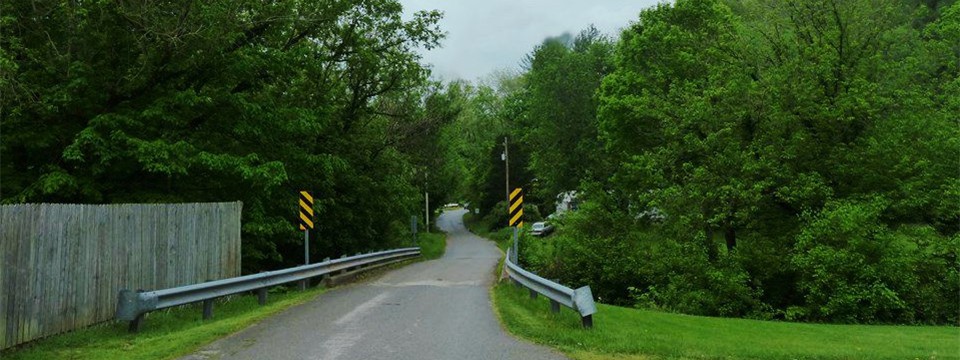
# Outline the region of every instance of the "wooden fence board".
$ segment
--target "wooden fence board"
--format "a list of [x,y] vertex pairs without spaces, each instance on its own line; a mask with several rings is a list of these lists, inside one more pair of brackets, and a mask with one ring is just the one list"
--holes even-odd
[[0,205],[0,350],[39,338],[109,320],[114,317],[118,292],[122,289],[161,289],[240,275],[240,219],[242,203],[78,205],[74,204],[24,204]]

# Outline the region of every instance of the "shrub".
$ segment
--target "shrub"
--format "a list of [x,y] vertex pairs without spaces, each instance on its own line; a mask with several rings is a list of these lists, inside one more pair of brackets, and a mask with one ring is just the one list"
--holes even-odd
[[920,319],[933,322],[946,320],[957,321],[957,306],[955,301],[944,301],[957,298],[958,289],[956,253],[957,238],[947,239],[928,226],[904,226],[897,229],[890,229],[880,221],[885,204],[881,198],[858,201],[832,201],[815,216],[807,215],[807,224],[798,237],[792,262],[800,276],[797,285],[805,301],[803,313],[811,320],[849,322],[914,322]]

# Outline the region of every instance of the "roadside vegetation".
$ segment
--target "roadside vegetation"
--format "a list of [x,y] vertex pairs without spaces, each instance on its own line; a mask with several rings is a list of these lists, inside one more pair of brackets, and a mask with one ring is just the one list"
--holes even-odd
[[418,244],[421,248],[421,258],[427,260],[436,259],[442,257],[445,252],[446,244],[446,234],[439,232],[435,232],[431,233],[418,233]]
[[960,329],[948,326],[896,326],[811,324],[695,316],[669,313],[599,304],[594,318],[595,328],[581,329],[579,315],[564,307],[559,314],[550,314],[548,301],[543,296],[535,300],[529,299],[527,292],[508,283],[501,283],[492,289],[493,302],[498,316],[509,332],[538,343],[555,347],[574,359],[588,360],[673,359],[960,359]]
[[[506,225],[504,139],[508,137],[510,186],[524,188],[524,221],[528,224],[550,217],[557,230],[551,237],[521,239],[520,264],[540,275],[573,286],[589,285],[603,303],[685,314],[818,323],[960,325],[960,174],[958,169],[960,89],[960,2],[835,0],[763,2],[732,0],[677,0],[644,9],[613,38],[592,28],[547,39],[530,51],[519,73],[500,73],[482,84],[454,83],[462,110],[443,132],[449,164],[461,173],[463,199],[481,212],[466,219],[471,228],[503,245],[509,234]],[[566,212],[553,214],[561,197],[573,199],[559,207]]]
[[499,226],[491,223],[490,218],[482,218],[472,213],[468,213],[464,214],[463,221],[468,230],[481,237],[488,239],[493,240],[501,250],[505,252],[512,244],[511,240],[513,232],[512,228]]
[[[439,47],[444,35],[437,10],[404,15],[397,0],[120,2],[0,1],[0,147],[0,202],[121,203],[243,201],[242,267],[245,274],[297,265],[302,257],[302,241],[296,225],[297,190],[313,191],[317,223],[309,256],[315,259],[412,244],[408,221],[425,201],[469,203],[468,227],[508,247],[504,144],[509,143],[509,186],[523,188],[525,224],[549,218],[558,230],[547,238],[521,237],[520,265],[573,287],[589,283],[600,302],[651,311],[602,306],[596,333],[583,334],[592,351],[691,357],[750,357],[858,357],[856,350],[882,356],[931,356],[927,341],[957,328],[841,327],[705,318],[666,313],[814,323],[960,325],[960,179],[957,158],[960,141],[960,1],[877,0],[675,0],[645,9],[618,34],[606,35],[593,28],[549,38],[530,50],[519,72],[503,71],[480,83],[434,81],[418,50]],[[151,324],[156,337],[128,337],[117,324],[96,327],[37,342],[18,354],[71,346],[109,359],[119,347],[142,348],[144,358],[170,346],[195,347],[195,338],[229,333],[264,316],[269,306],[239,318],[223,316],[194,330],[173,331],[193,315],[170,311],[170,330]],[[507,326],[526,336],[576,352],[569,338],[546,339],[539,324],[567,320],[529,316]],[[443,254],[443,235],[422,235],[425,259]],[[751,327],[773,332],[769,352],[732,346],[769,335]],[[894,332],[902,332],[921,347],[894,351]],[[842,330],[872,334],[841,349]],[[560,193],[577,195],[554,216]],[[103,339],[109,346],[87,346],[83,336]],[[612,337],[613,328],[649,341]],[[702,325],[729,327],[729,339]],[[775,329],[798,332],[795,344]],[[672,330],[648,322],[650,318],[676,325]],[[648,329],[674,334],[661,340]],[[287,295],[291,305],[309,295]],[[511,294],[498,287],[497,296],[509,301]],[[73,356],[38,352],[36,358]]]
[[118,2],[0,1],[0,134],[1,203],[156,203],[242,201],[242,270],[246,274],[292,266],[302,261],[302,235],[297,229],[297,191],[309,190],[315,198],[316,227],[311,237],[338,241],[313,241],[310,257],[316,259],[410,245],[409,218],[420,210],[425,191],[433,199],[444,201],[457,181],[447,177],[439,152],[440,131],[459,111],[445,86],[430,80],[430,72],[416,49],[437,47],[443,37],[438,10],[401,16],[402,6],[396,0],[353,0],[274,2],[231,0],[126,3]]
[[209,343],[245,328],[263,319],[293,306],[309,301],[325,291],[321,286],[301,292],[287,287],[271,291],[266,305],[260,306],[255,295],[243,295],[217,300],[214,306],[214,319],[202,321],[202,310],[199,304],[148,313],[141,331],[136,334],[127,333],[127,322],[109,322],[31,342],[16,348],[7,349],[0,352],[0,358],[7,360],[37,360],[60,359],[82,360],[119,359],[139,359],[148,360],[173,359],[188,354]]

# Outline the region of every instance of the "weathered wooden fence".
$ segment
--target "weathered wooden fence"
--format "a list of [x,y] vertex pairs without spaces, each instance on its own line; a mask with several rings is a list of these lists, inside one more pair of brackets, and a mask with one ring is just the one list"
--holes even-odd
[[139,289],[161,289],[240,275],[240,228],[241,202],[227,203],[79,205],[69,204],[21,204],[0,206],[0,349],[61,332],[112,319],[116,308],[118,290],[122,288]]

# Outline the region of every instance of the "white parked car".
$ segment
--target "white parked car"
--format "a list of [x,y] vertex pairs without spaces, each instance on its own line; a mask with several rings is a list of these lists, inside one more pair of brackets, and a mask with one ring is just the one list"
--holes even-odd
[[554,230],[554,227],[547,222],[535,222],[532,226],[531,231],[531,235],[538,236],[544,236],[550,233]]

